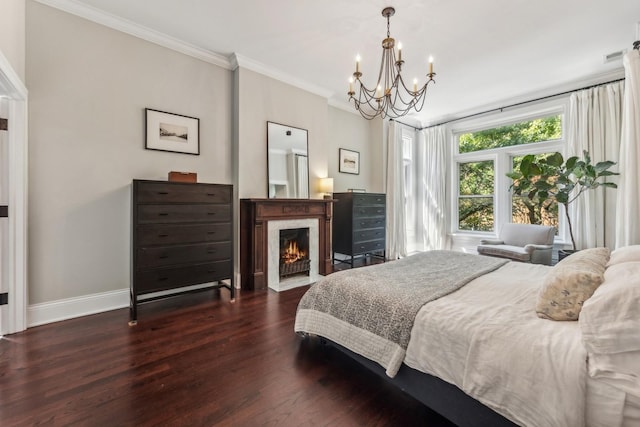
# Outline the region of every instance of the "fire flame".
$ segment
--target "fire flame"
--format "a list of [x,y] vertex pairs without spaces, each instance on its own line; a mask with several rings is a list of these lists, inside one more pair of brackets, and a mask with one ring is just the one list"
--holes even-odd
[[305,251],[300,250],[298,246],[298,242],[292,239],[285,248],[283,253],[281,257],[282,261],[286,264],[290,264],[295,262],[299,260],[305,259],[307,255]]

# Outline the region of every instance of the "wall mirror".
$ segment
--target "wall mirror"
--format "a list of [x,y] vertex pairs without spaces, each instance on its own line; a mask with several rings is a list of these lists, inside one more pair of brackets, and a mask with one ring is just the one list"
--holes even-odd
[[308,138],[307,130],[284,125],[272,122],[267,122],[268,164],[268,198],[309,198]]

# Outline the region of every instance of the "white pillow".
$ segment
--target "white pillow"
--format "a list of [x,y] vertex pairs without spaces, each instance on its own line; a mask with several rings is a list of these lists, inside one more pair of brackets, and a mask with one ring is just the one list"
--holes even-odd
[[640,262],[640,245],[634,245],[630,246],[624,247],[612,251],[607,267],[621,263],[626,262]]
[[579,318],[583,341],[587,350],[594,353],[617,353],[631,351],[640,351],[640,262],[625,262],[608,267],[604,274],[604,281],[584,303]]

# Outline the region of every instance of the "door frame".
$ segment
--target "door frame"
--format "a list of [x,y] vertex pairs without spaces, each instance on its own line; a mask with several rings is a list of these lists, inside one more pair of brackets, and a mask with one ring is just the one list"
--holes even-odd
[[25,330],[27,326],[27,258],[28,176],[28,92],[24,84],[4,55],[0,51],[0,96],[7,98],[9,111],[8,124],[9,165],[8,212],[8,268],[8,305],[1,310],[2,316],[0,320],[0,335],[13,333]]

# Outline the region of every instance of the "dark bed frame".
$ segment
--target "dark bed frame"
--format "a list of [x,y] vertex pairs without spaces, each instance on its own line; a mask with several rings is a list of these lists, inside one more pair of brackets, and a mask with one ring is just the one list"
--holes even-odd
[[437,377],[415,370],[404,364],[401,367],[397,375],[393,378],[387,376],[382,366],[330,340],[320,337],[321,342],[336,348],[400,389],[420,402],[458,426],[463,427],[513,427],[517,425],[465,393],[455,386]]

